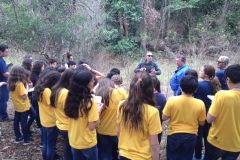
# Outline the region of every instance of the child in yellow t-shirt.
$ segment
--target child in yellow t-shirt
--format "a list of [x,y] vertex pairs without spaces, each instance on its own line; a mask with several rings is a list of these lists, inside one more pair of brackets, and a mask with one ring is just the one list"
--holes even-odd
[[[113,81],[112,81],[108,78],[103,78],[103,79],[99,81],[99,85],[96,89],[96,93],[95,94],[102,97],[102,103],[104,103],[105,107],[105,109],[101,112],[100,119],[100,124],[99,122],[97,133],[98,131],[98,155],[99,159],[113,159],[117,159],[118,155],[117,151],[118,141],[116,129],[117,121],[116,122],[117,112],[119,102],[127,98],[127,94],[125,90],[122,88],[115,88],[114,85]],[[105,149],[108,148],[107,150]]]
[[58,129],[64,140],[64,159],[67,160],[72,160],[71,147],[69,144],[68,131],[68,119],[65,114],[64,111],[65,103],[68,93],[69,86],[70,84],[70,80],[73,74],[74,73],[72,69],[68,69],[64,71],[60,79],[52,89],[52,92],[50,97],[51,105],[54,109],[54,111],[56,118],[56,125]]
[[239,116],[240,110],[240,64],[235,64],[229,66],[224,72],[229,90],[223,90],[216,93],[213,100],[207,115],[207,119],[208,123],[212,123],[212,127],[210,128],[207,140],[208,141],[204,159],[207,160],[216,160],[220,158],[225,159],[231,159],[236,160],[240,153],[240,120]]
[[[28,127],[27,122],[28,118],[28,114],[30,107],[30,102],[27,95],[28,94],[27,91],[26,86],[27,88],[27,77],[26,79],[24,68],[20,66],[14,66],[11,71],[10,74],[8,81],[8,87],[11,95],[14,108],[15,111],[14,116],[14,131],[16,138],[15,143],[19,143],[23,141],[24,140],[23,146],[24,145],[28,145],[30,141],[28,133]],[[19,126],[19,122],[21,123],[22,132],[23,134],[23,138],[20,132]]]
[[118,145],[120,156],[120,160],[126,159],[141,160],[159,160],[159,153],[160,149],[158,139],[158,134],[162,132],[162,128],[161,126],[159,112],[155,106],[154,91],[153,83],[149,73],[145,72],[138,72],[132,80],[130,85],[129,96],[125,101],[120,102],[119,107],[117,111],[117,132],[119,139]]
[[98,113],[98,104],[92,97],[91,92],[94,87],[94,78],[91,72],[87,71],[82,71],[80,72],[75,72],[71,79],[70,84],[68,95],[66,99],[65,106],[64,110],[66,115],[68,118],[68,135],[72,153],[73,159],[98,160],[97,149],[96,129],[95,129],[98,123],[99,116]]
[[51,88],[55,85],[53,84],[57,83],[61,76],[59,72],[55,71],[46,71],[44,75],[40,76],[34,90],[35,97],[38,102],[39,108],[40,122],[41,120],[42,130],[43,142],[42,155],[43,159],[54,159],[55,154],[57,137],[58,133],[58,130],[56,126],[56,118],[54,113],[54,109],[51,105],[50,102]]
[[192,95],[198,88],[198,81],[196,77],[188,75],[182,78],[180,82],[180,87],[182,92],[181,96],[170,97],[167,102],[163,111],[162,118],[164,120],[170,119],[168,124],[167,149],[167,160],[173,160],[177,159],[182,160],[192,160],[192,158],[197,139],[198,125],[204,126],[205,121],[206,117],[205,104],[200,100],[193,98]]

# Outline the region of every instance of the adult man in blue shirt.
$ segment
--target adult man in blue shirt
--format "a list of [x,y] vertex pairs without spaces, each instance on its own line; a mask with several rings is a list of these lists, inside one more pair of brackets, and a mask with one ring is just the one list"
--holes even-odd
[[7,111],[7,102],[9,98],[9,91],[6,84],[9,74],[6,63],[3,58],[4,56],[5,58],[8,54],[8,46],[4,45],[5,44],[0,44],[0,83],[1,81],[4,85],[3,84],[0,88],[0,122],[7,121],[11,121],[11,119],[9,119]]
[[229,58],[226,56],[220,56],[217,62],[217,66],[219,69],[219,70],[216,74],[216,75],[218,78],[221,84],[222,90],[229,90],[229,89],[226,82],[226,76],[225,78],[224,73],[229,63]]
[[161,70],[159,69],[157,64],[156,63],[152,61],[153,57],[153,54],[151,52],[147,52],[146,55],[146,59],[145,61],[140,63],[134,71],[134,73],[140,72],[143,71],[148,71],[146,72],[154,74],[159,75],[161,74]]
[[186,57],[182,55],[178,55],[180,56],[177,56],[176,61],[177,69],[170,82],[171,89],[173,90],[174,94],[174,96],[176,96],[180,94],[181,92],[180,87],[180,83],[181,79],[185,76],[185,72],[189,69],[191,69],[185,64],[186,62]]

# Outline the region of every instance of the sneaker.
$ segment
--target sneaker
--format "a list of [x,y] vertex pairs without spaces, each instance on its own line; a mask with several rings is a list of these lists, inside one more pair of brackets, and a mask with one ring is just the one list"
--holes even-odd
[[33,139],[30,138],[26,140],[25,139],[23,145],[25,146],[33,142]]
[[43,146],[43,142],[40,143],[40,148],[44,147]]
[[14,143],[17,144],[23,142],[23,138],[21,137],[17,138],[16,138]]
[[3,119],[3,121],[10,122],[11,122],[15,119],[12,119],[8,117],[7,117]]

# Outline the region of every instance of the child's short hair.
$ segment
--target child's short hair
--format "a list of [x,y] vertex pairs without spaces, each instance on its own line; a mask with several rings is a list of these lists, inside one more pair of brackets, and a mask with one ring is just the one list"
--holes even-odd
[[240,64],[235,64],[231,65],[226,69],[224,73],[225,77],[231,78],[230,79],[234,85],[235,84],[240,83]]
[[60,73],[63,73],[66,69],[67,68],[63,66],[59,66],[61,67],[58,67],[57,71]]
[[71,65],[75,65],[77,64],[73,61],[70,61],[67,63],[68,65],[69,68]]
[[123,82],[122,77],[119,75],[113,75],[111,79],[114,83],[114,84],[119,85],[121,85]]
[[53,64],[53,63],[57,62],[57,60],[53,58],[52,57],[49,61],[49,64]]
[[180,82],[180,86],[183,92],[187,94],[192,94],[197,90],[198,86],[198,82],[197,78],[191,75],[186,75],[188,76],[183,77]]
[[198,78],[198,75],[197,71],[192,69],[188,69],[185,73],[185,76],[190,75],[194,76],[194,77]]

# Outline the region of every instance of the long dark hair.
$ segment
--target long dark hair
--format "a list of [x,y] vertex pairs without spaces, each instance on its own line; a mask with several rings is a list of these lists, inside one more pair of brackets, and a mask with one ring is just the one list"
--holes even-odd
[[57,83],[60,78],[60,76],[61,76],[59,72],[55,71],[51,71],[42,76],[40,76],[38,81],[35,87],[34,92],[35,97],[37,101],[42,101],[42,95],[45,88],[47,88],[51,89],[54,85],[55,84]]
[[153,85],[154,87],[157,92],[161,93],[161,84],[159,80],[155,74],[150,73],[151,79],[152,77]]
[[214,96],[220,89],[221,91],[221,85],[218,78],[217,77],[216,75],[215,77],[215,68],[211,65],[204,65],[204,73],[209,77],[212,90]]
[[21,66],[14,66],[11,70],[8,80],[8,87],[10,91],[14,91],[16,86],[17,81],[18,82],[22,82],[26,88],[27,80],[24,68]]
[[132,80],[130,86],[129,95],[128,99],[121,104],[119,109],[122,114],[120,119],[122,124],[125,126],[123,127],[129,128],[129,132],[132,133],[133,130],[139,131],[138,130],[144,131],[143,126],[143,116],[145,111],[144,108],[144,104],[149,104],[147,105],[155,106],[156,104],[154,94],[154,88],[152,80],[148,72],[138,72]]
[[41,61],[35,61],[33,65],[32,71],[31,72],[30,79],[33,83],[37,83],[35,82],[37,77],[37,80],[39,76],[42,70],[41,70],[43,65],[45,64]]
[[26,59],[24,59],[22,63],[22,65],[26,70],[31,71],[32,69],[32,61],[33,63],[32,59],[28,58]]
[[[72,77],[70,84],[69,91],[65,104],[65,108],[64,109],[66,116],[76,119],[80,116],[81,117],[83,117],[85,115],[87,118],[88,113],[91,109],[92,107],[92,103],[91,99],[92,97],[90,91],[90,90],[88,87],[89,82],[92,80],[93,76],[89,71],[83,71],[81,72],[75,72],[73,76]],[[80,115],[79,116],[79,111],[80,111]],[[90,107],[89,105],[90,103]]]
[[105,104],[103,105],[109,106],[110,97],[111,97],[113,89],[115,88],[114,83],[113,81],[108,78],[104,78],[100,80],[99,83],[98,87],[97,87],[95,95],[97,96],[101,96],[102,98],[102,102]]
[[56,108],[56,106],[57,102],[56,104],[58,97],[58,95],[63,88],[69,89],[70,81],[73,74],[74,73],[72,69],[69,69],[65,70],[59,81],[52,87],[52,90],[50,98],[51,105],[55,108]]

